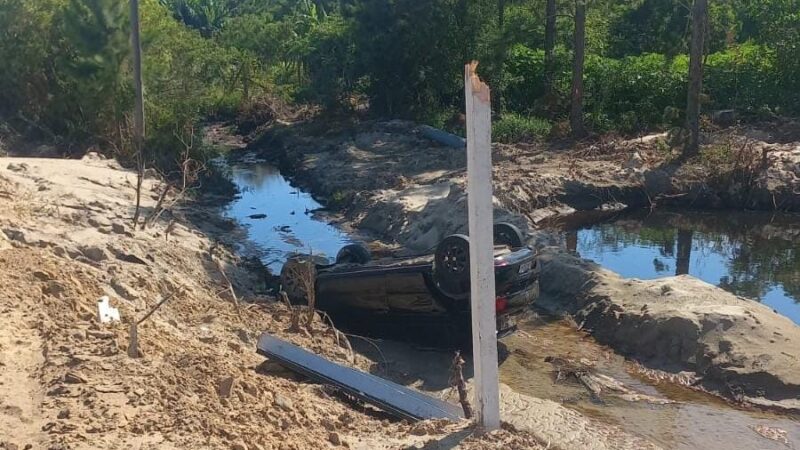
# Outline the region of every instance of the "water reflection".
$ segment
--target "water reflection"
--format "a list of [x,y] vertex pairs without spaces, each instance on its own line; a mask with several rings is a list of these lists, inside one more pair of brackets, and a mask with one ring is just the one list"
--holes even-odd
[[224,212],[226,216],[234,218],[247,227],[249,240],[255,243],[259,255],[264,263],[275,273],[279,272],[288,253],[303,251],[332,256],[344,245],[349,242],[349,238],[337,228],[315,218],[313,211],[321,206],[308,194],[300,191],[292,186],[274,166],[264,163],[250,163],[231,166],[232,179],[240,191],[240,195],[228,205]]
[[585,229],[568,231],[566,237],[567,248],[627,277],[649,279],[672,275],[689,274],[742,296],[761,301],[800,324],[800,215],[739,212],[685,212],[657,211],[648,214],[642,212],[624,216],[611,222],[597,224]]

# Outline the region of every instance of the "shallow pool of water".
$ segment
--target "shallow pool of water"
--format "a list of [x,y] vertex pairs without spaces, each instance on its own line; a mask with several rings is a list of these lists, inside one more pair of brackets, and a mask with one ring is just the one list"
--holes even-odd
[[320,218],[315,212],[321,205],[308,194],[294,187],[280,173],[277,168],[267,163],[258,161],[245,161],[230,166],[231,179],[240,191],[239,195],[223,210],[225,216],[235,219],[246,228],[250,245],[266,266],[275,273],[279,272],[288,254],[298,252],[316,254],[331,257],[336,255],[340,248],[351,241],[348,235]]
[[[800,441],[800,424],[793,418],[752,410],[735,408],[715,396],[670,383],[655,383],[639,375],[638,366],[607,348],[599,345],[589,336],[563,321],[540,318],[520,324],[520,332],[502,340],[510,355],[500,366],[501,381],[507,384],[517,392],[558,402],[604,422],[617,425],[630,433],[642,436],[666,449],[776,449],[794,448],[783,443],[766,439],[754,430],[761,426],[783,430],[792,446]],[[672,400],[670,404],[656,404],[644,401],[630,401],[611,395],[594,398],[586,388],[572,379],[557,381],[554,376],[554,366],[544,360],[547,356],[588,363],[600,374],[612,377],[634,391],[654,397]]]
[[[553,401],[604,423],[616,425],[628,433],[643,437],[665,449],[676,450],[722,450],[745,449],[775,450],[790,449],[800,441],[800,423],[792,417],[733,407],[718,397],[666,382],[656,383],[638,375],[638,366],[607,348],[599,345],[589,336],[564,320],[534,316],[520,324],[520,331],[500,340],[500,380],[518,393]],[[376,362],[387,363],[389,369],[377,369],[375,373],[396,382],[439,394],[446,393],[448,401],[456,401],[449,383],[453,352],[421,348],[405,343],[378,340],[370,343],[355,338],[352,343],[355,349]],[[573,378],[558,380],[554,372],[554,365],[545,360],[549,357],[577,361],[591,366],[596,373],[613,378],[631,390],[657,398],[671,400],[667,405],[643,401],[629,401],[611,394],[595,396]],[[789,445],[764,438],[754,430],[764,427],[785,431]],[[472,357],[464,354],[466,361],[465,378],[473,378]],[[559,420],[555,419],[550,424],[557,424]]]
[[800,215],[747,212],[682,211],[639,212],[621,216],[612,220],[566,232],[567,248],[626,277],[650,279],[674,275],[689,274],[741,296],[762,302],[800,325]]

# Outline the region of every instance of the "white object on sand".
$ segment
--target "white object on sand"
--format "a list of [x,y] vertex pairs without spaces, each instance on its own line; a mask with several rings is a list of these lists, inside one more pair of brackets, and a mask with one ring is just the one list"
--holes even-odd
[[120,321],[120,317],[119,310],[115,308],[110,305],[110,300],[108,296],[102,296],[98,301],[98,320],[102,323],[109,323],[113,322]]

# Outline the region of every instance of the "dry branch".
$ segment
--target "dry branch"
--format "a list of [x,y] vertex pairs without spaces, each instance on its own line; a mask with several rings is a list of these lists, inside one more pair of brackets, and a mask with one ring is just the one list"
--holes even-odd
[[[191,125],[187,131],[190,137],[188,142],[175,132],[175,137],[185,146],[178,163],[180,170],[179,174],[162,174],[162,179],[166,180],[166,186],[160,195],[156,205],[153,210],[142,225],[142,230],[156,222],[165,211],[169,211],[179,202],[183,199],[187,192],[197,187],[200,174],[207,169],[204,165],[190,157],[191,151],[194,147],[194,129]],[[164,205],[165,200],[171,190],[175,190],[175,193],[165,207]],[[180,185],[173,184],[170,180],[177,175],[180,177]]]
[[[341,343],[343,339],[345,344],[344,348],[346,348],[350,355],[351,361],[354,365],[356,358],[352,346],[347,338],[349,336],[357,337],[361,338],[361,336],[349,335],[340,331],[335,325],[331,317],[325,312],[319,311],[320,314],[326,318],[332,331],[333,331],[336,339],[337,346],[343,347]],[[376,347],[383,358],[383,355],[379,348],[376,345]],[[362,338],[363,339],[369,341],[368,339]]]
[[129,334],[129,345],[127,351],[128,356],[132,358],[137,358],[141,355],[138,346],[138,326],[146,320],[170,299],[174,297],[180,291],[173,291],[173,292],[164,297],[140,319],[131,323]]
[[459,397],[459,401],[463,409],[465,418],[469,419],[473,416],[472,408],[469,402],[466,386],[463,374],[463,367],[465,363],[464,359],[460,356],[460,351],[457,351],[452,363],[449,383],[451,387],[455,387],[458,391]]
[[316,303],[315,288],[316,269],[313,261],[310,257],[296,260],[292,263],[287,263],[285,269],[288,273],[288,277],[298,284],[306,299],[308,307],[307,316],[305,325],[311,332],[314,316]]
[[291,303],[286,292],[280,290],[279,296],[283,302],[287,307],[289,309],[291,322],[290,328],[287,330],[290,332],[300,332],[303,330],[300,326],[300,316],[298,310]]
[[214,259],[213,254],[211,259],[213,259],[221,275],[227,286],[227,288],[230,294],[238,315],[241,316],[241,311],[239,301],[234,288],[221,263],[218,259]]

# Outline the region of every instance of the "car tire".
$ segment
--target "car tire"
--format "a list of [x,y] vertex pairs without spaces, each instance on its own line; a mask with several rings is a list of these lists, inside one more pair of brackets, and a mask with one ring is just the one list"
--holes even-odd
[[470,291],[470,267],[469,240],[468,236],[457,234],[447,237],[438,244],[434,257],[433,274],[434,281],[441,292],[448,297],[458,300],[468,298]]
[[361,264],[365,264],[371,260],[371,255],[369,249],[362,244],[349,244],[338,251],[336,258],[336,264],[350,263]]
[[494,225],[493,229],[494,245],[503,245],[508,246],[511,248],[518,248],[523,246],[524,242],[524,236],[520,229],[514,225],[509,223],[501,222]]
[[286,294],[291,303],[296,304],[308,304],[308,292],[306,285],[310,279],[313,284],[316,278],[316,265],[312,259],[306,256],[293,256],[287,260],[282,269],[280,274],[281,284],[281,288]]

